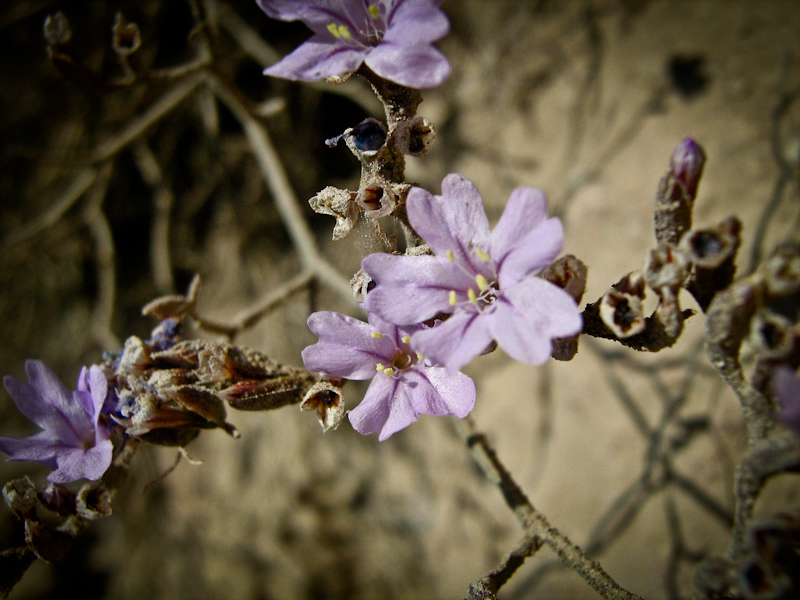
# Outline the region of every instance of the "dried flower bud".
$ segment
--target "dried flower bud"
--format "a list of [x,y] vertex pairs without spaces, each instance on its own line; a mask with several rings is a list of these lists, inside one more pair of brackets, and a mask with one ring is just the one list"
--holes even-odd
[[69,43],[72,38],[72,31],[68,21],[63,12],[59,11],[53,15],[48,15],[44,22],[43,32],[45,39],[49,46],[63,46]]
[[645,330],[646,320],[643,311],[642,300],[644,296],[644,281],[640,272],[633,272],[626,276],[616,284],[605,294],[601,300],[599,311],[600,316],[604,324],[620,339],[629,338]]
[[701,177],[706,157],[702,147],[691,138],[687,137],[674,150],[671,158],[670,167],[672,175],[681,183],[686,194],[691,198],[695,197],[697,188]]
[[70,490],[62,485],[50,483],[39,493],[39,499],[44,507],[52,511],[62,515],[67,516],[75,513],[76,501],[76,495]]
[[363,269],[359,269],[354,275],[350,282],[354,297],[357,302],[363,302],[364,298],[368,292],[374,288],[376,284],[372,279]]
[[372,219],[377,219],[393,213],[396,207],[405,203],[405,199],[412,185],[378,181],[374,179],[363,184],[356,196],[356,202],[364,211],[365,216]]
[[320,381],[313,385],[308,391],[300,404],[300,409],[308,411],[316,410],[319,421],[324,431],[331,429],[336,429],[342,421],[346,413],[341,388],[332,382],[326,381]]
[[333,240],[338,240],[348,236],[357,223],[358,215],[358,206],[355,202],[356,193],[330,186],[329,185],[309,200],[310,207],[317,213],[330,215],[336,217],[336,224],[333,231]]
[[800,291],[800,253],[796,247],[784,246],[765,262],[762,268],[767,291],[772,296],[779,297],[791,295]]
[[126,58],[138,51],[141,45],[141,36],[139,28],[136,23],[129,23],[124,17],[121,12],[117,12],[115,23],[112,29],[113,36],[112,45],[116,53],[122,58]]
[[79,491],[76,498],[76,514],[87,520],[94,520],[102,517],[106,517],[112,515],[111,502],[111,495],[106,486],[86,483]]
[[675,293],[682,286],[686,279],[688,264],[683,255],[675,251],[669,246],[661,244],[655,249],[651,249],[648,253],[643,270],[643,276],[646,283],[654,290],[660,293],[664,288]]
[[28,476],[10,481],[4,485],[2,493],[7,504],[14,514],[21,520],[32,518],[35,514],[35,509],[37,502],[37,497],[35,484],[29,477]]
[[421,157],[427,154],[432,144],[436,137],[436,132],[434,127],[428,120],[423,117],[418,116],[414,118],[406,121],[400,121],[392,132],[394,143],[398,150],[404,154],[417,157]]
[[729,218],[718,225],[717,229],[705,229],[688,231],[680,240],[679,248],[689,261],[704,269],[715,269],[723,264],[727,260],[734,256],[738,248],[740,224],[735,218]]
[[52,529],[37,521],[29,519],[25,521],[25,538],[27,546],[41,559],[51,562],[62,561],[74,544],[75,538],[68,533],[56,529]]
[[793,329],[790,321],[782,316],[767,310],[760,310],[751,322],[750,340],[755,349],[765,358],[780,359],[788,356],[794,349],[797,335]]
[[544,269],[541,275],[542,278],[554,284],[563,289],[574,298],[576,302],[580,303],[584,292],[588,271],[586,266],[578,259],[573,255],[569,254],[562,257]]

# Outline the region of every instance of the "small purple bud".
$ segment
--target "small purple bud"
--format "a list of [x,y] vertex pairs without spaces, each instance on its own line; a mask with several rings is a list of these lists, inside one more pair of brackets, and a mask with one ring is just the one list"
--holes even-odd
[[683,186],[687,194],[690,198],[694,198],[703,169],[706,158],[702,147],[691,138],[687,137],[676,147],[672,155],[670,168],[673,175]]

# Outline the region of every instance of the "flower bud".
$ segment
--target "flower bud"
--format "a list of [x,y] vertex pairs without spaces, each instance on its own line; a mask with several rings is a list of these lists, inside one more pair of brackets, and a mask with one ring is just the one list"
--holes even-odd
[[676,147],[672,154],[670,167],[672,175],[683,185],[685,192],[690,198],[694,198],[702,173],[706,158],[702,147],[691,138],[687,137]]

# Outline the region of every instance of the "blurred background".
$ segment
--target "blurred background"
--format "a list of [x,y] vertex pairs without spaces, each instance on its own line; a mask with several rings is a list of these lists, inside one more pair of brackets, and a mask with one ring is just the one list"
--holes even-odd
[[[141,307],[159,294],[184,291],[195,272],[203,277],[198,311],[209,319],[227,324],[298,272],[300,260],[238,119],[196,75],[208,68],[268,130],[318,246],[347,282],[364,255],[381,248],[372,228],[362,223],[348,239],[332,243],[333,218],[313,214],[305,201],[328,184],[356,190],[360,166],[344,147],[329,149],[322,142],[382,110],[364,81],[308,85],[264,78],[260,71],[310,36],[304,24],[269,21],[252,1],[6,1],[0,13],[0,372],[24,379],[24,360],[42,358],[72,387],[82,365],[98,362],[131,335],[146,337],[156,322],[141,315]],[[800,227],[800,4],[793,0],[587,0],[579,1],[445,0],[452,33],[439,44],[454,70],[442,88],[426,91],[419,112],[437,127],[438,137],[428,157],[408,160],[407,179],[438,193],[443,176],[458,171],[476,182],[494,223],[517,185],[541,187],[565,225],[565,249],[590,267],[585,301],[593,302],[625,274],[640,267],[653,245],[652,202],[674,146],[687,134],[703,144],[708,158],[694,213],[696,226],[713,226],[732,213],[744,222],[738,272],[744,275],[788,233]],[[139,452],[112,517],[96,524],[62,564],[35,563],[11,598],[60,598],[67,586],[88,599],[456,599],[514,548],[523,532],[496,488],[484,480],[448,419],[425,418],[381,444],[344,426],[323,435],[313,415],[288,407],[272,413],[228,413],[243,437],[234,441],[220,431],[206,432],[187,449],[199,466],[182,461],[168,477],[157,480],[177,460],[175,449],[148,447]],[[700,344],[703,316],[697,315],[674,348],[646,356],[607,342],[584,338],[575,360],[536,368],[514,363],[499,350],[469,365],[480,391],[473,417],[537,508],[560,530],[595,556],[621,585],[647,598],[689,598],[693,565],[727,546],[735,465],[744,445],[744,430],[737,403],[708,364]],[[300,350],[316,340],[304,323],[310,311],[326,309],[358,314],[354,304],[322,282],[291,295],[282,307],[235,339],[284,363],[301,365]],[[545,547],[500,591],[503,599],[598,597],[576,574],[561,569]],[[127,72],[113,46],[117,14],[138,25],[142,45]],[[758,511],[800,504],[798,482],[787,475],[771,483]],[[35,432],[4,391],[0,393],[0,435],[20,437]],[[49,51],[42,23],[61,10],[72,38]],[[4,548],[22,544],[21,526],[6,508],[0,511],[0,542]],[[0,482],[27,474],[42,483],[47,471],[33,464],[0,463]],[[347,405],[355,406],[364,388],[348,386]]]

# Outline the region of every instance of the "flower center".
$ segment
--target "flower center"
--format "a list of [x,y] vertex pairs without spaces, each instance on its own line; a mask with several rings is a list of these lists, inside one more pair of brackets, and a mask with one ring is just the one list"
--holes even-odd
[[377,4],[370,4],[362,15],[355,16],[347,14],[350,25],[334,22],[328,24],[327,29],[335,38],[346,41],[358,46],[375,46],[379,44],[385,33],[386,25]]
[[[389,377],[398,378],[402,372],[410,368],[419,360],[421,360],[421,356],[413,352],[408,345],[410,341],[410,336],[406,335],[401,340],[401,345],[396,350],[388,364],[376,363],[376,370]],[[371,335],[379,339],[384,336],[379,333],[375,332]]]
[[[475,286],[468,289],[466,293],[468,303],[474,306],[478,311],[482,311],[486,308],[494,304],[499,294],[499,288],[496,276],[490,281],[481,273],[474,275]],[[475,247],[474,252],[481,263],[490,263],[490,257],[484,250],[479,247]],[[464,302],[463,297],[459,300],[459,294],[454,290],[450,290],[448,300],[449,304],[454,307],[458,304]],[[446,259],[451,263],[455,262],[455,253],[451,250],[447,250],[445,254]],[[468,272],[467,268],[461,267],[466,272]]]

